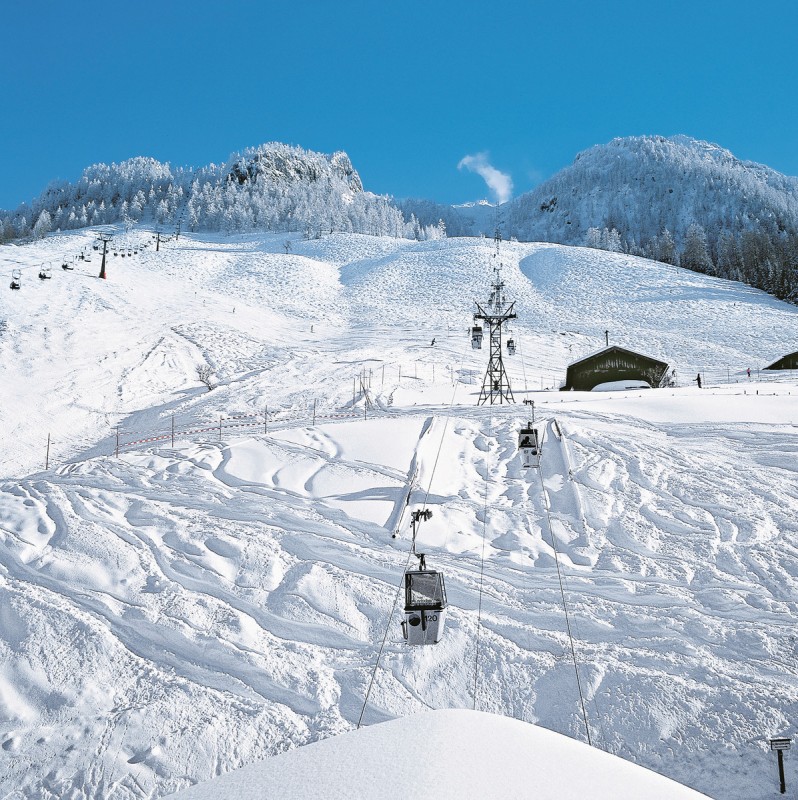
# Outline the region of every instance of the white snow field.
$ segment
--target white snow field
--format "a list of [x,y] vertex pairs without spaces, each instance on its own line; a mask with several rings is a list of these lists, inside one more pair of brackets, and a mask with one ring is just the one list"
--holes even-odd
[[383,798],[389,800],[412,798],[437,798],[441,800],[551,798],[562,800],[639,800],[699,800],[707,797],[657,774],[556,733],[509,718],[475,711],[439,710],[387,722],[318,742],[249,766],[172,796],[176,800],[220,800],[233,797],[239,800],[303,800],[320,794],[330,800],[348,800],[352,798]]
[[[21,290],[0,289],[0,798],[156,798],[307,743],[423,711],[474,708],[552,729],[659,773],[715,798],[757,800],[778,795],[777,764],[766,737],[793,733],[798,719],[798,657],[794,619],[798,608],[798,384],[794,373],[761,375],[757,370],[798,347],[798,310],[750,288],[620,254],[544,244],[503,243],[498,260],[492,242],[475,238],[419,242],[343,234],[310,241],[284,235],[221,237],[191,235],[108,262],[108,280],[98,280],[99,255],[67,272],[59,264],[91,244],[93,233],[83,230],[0,251],[0,268],[24,267]],[[519,353],[507,359],[517,405],[476,406],[488,349],[473,351],[466,334],[476,298],[485,299],[496,260],[520,314],[512,329]],[[409,512],[426,504],[434,516],[420,527],[418,546],[446,577],[450,611],[443,640],[433,647],[408,648],[401,638],[399,589],[409,557]],[[567,363],[603,346],[607,329],[611,342],[663,359],[678,371],[675,389],[558,393]],[[516,432],[533,411],[520,400],[532,400],[544,435],[541,470],[522,470]],[[213,392],[199,383],[195,367],[204,363],[215,369]],[[787,785],[794,790],[798,771],[787,753]],[[38,280],[38,265],[53,263],[52,280]],[[149,241],[149,232],[139,228],[128,240]],[[690,382],[702,370],[705,389]]]

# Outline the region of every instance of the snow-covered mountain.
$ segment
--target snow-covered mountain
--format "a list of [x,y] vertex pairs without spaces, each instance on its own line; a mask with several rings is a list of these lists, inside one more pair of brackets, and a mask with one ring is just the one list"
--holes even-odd
[[684,136],[646,136],[615,139],[605,145],[595,146],[577,155],[572,165],[505,206],[508,232],[522,240],[560,242],[634,253],[733,279],[743,280],[782,297],[798,297],[798,179],[785,176],[765,166],[740,160],[719,146]]
[[[0,793],[23,798],[156,798],[272,755],[374,723],[433,709],[473,708],[534,723],[595,746],[723,800],[762,800],[773,795],[777,775],[766,735],[793,731],[798,723],[798,669],[794,635],[798,590],[795,376],[758,374],[758,368],[796,348],[798,309],[745,286],[618,253],[550,244],[506,243],[467,239],[424,241],[346,234],[307,239],[300,234],[182,235],[154,250],[147,227],[113,231],[134,255],[109,257],[107,281],[100,279],[88,229],[0,249],[5,268],[21,269],[21,289],[0,294],[0,716]],[[429,565],[445,572],[450,605],[445,636],[435,647],[409,648],[402,640],[397,594],[409,556],[408,511],[425,505],[434,512],[418,534]],[[467,333],[475,298],[485,298],[496,261],[520,315],[512,330],[519,349],[506,361],[518,405],[476,406],[488,350],[472,350]],[[557,391],[567,363],[603,345],[606,329],[612,342],[664,359],[678,374],[673,389],[595,394]],[[518,429],[534,412],[520,400],[532,400],[545,447],[539,473],[522,470],[517,450]],[[198,381],[198,365],[213,369],[213,391]],[[92,262],[71,260],[82,250],[93,254]],[[36,277],[49,262],[53,278]],[[690,381],[701,369],[704,389]]]
[[441,234],[433,227],[428,231],[417,224],[406,226],[402,215],[389,198],[364,191],[360,177],[345,153],[322,154],[279,143],[271,143],[232,154],[224,164],[193,169],[172,167],[150,158],[133,158],[118,164],[96,164],[86,169],[78,182],[54,181],[37,199],[10,212],[0,212],[0,242],[31,236],[38,238],[53,230],[70,230],[119,222],[134,223],[144,221],[173,226],[180,222],[191,230],[235,232],[250,231],[301,231],[307,236],[319,236],[322,232],[343,231],[420,238],[435,238]]

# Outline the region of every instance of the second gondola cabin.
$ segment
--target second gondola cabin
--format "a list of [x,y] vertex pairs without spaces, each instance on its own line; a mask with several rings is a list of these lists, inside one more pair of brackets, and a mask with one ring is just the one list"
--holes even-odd
[[531,423],[527,423],[526,427],[522,427],[519,433],[519,441],[518,445],[522,460],[522,466],[525,468],[537,468],[540,464],[540,444],[537,429],[532,426]]
[[471,341],[473,349],[481,349],[482,345],[483,335],[483,330],[481,326],[476,325],[471,328]]
[[426,569],[424,554],[419,554],[419,569],[406,571],[405,576],[405,598],[404,619],[402,623],[403,636],[409,645],[426,645],[438,643],[443,635],[445,623],[447,604],[444,578],[441,572]]

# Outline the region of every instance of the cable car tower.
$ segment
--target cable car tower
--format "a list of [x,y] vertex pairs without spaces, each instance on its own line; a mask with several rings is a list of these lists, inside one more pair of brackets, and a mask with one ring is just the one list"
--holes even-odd
[[[478,311],[474,315],[474,322],[484,321],[489,329],[490,352],[488,365],[477,404],[482,405],[489,401],[490,405],[515,402],[507,373],[503,364],[502,351],[502,325],[515,318],[514,302],[508,303],[506,299],[504,282],[501,278],[502,265],[500,261],[498,267],[494,266],[494,279],[491,287],[492,291],[488,303],[484,306],[475,301]],[[498,258],[501,235],[497,229],[494,239],[496,243],[494,258]]]

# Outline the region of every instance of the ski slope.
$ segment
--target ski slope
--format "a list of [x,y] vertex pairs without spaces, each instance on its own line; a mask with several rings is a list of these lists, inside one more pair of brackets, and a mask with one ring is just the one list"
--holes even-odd
[[[624,255],[544,244],[494,243],[470,238],[422,243],[345,234],[307,241],[284,235],[221,237],[191,235],[108,263],[108,281],[97,280],[98,259],[65,273],[59,263],[92,243],[85,230],[0,250],[1,263],[24,266],[22,290],[0,294],[0,594],[0,790],[18,797],[155,798],[278,753],[366,725],[434,709],[477,709],[523,720],[584,741],[609,752],[718,798],[769,798],[777,784],[766,736],[793,730],[798,712],[798,665],[794,624],[798,594],[796,381],[789,375],[757,381],[757,369],[796,347],[798,310],[747,287]],[[430,566],[445,570],[450,607],[445,638],[436,647],[407,650],[393,605],[409,555],[408,511],[425,503],[434,513],[418,534]],[[472,351],[466,335],[474,300],[486,297],[496,261],[520,315],[512,330],[520,351],[507,361],[518,405],[476,407],[487,351]],[[602,346],[606,329],[612,342],[664,359],[677,370],[677,388],[592,394],[556,392],[568,362]],[[532,399],[545,440],[541,471],[523,471],[516,449],[517,430],[530,413],[523,400]],[[209,393],[196,377],[201,362],[212,366],[218,386]],[[208,430],[170,441],[171,423]],[[256,420],[248,427],[215,429],[221,418]],[[53,263],[53,280],[36,279],[38,264]],[[701,392],[688,380],[700,369],[710,377]],[[566,630],[563,595],[573,630],[573,652]],[[586,703],[583,716],[572,654]],[[126,447],[155,433],[167,438]]]

